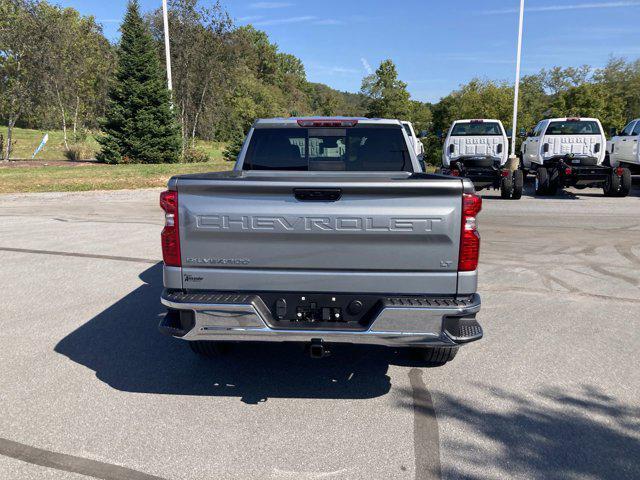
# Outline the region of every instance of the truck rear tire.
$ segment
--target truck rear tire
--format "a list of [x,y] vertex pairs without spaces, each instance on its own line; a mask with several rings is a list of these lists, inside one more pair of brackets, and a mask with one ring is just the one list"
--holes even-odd
[[501,178],[500,188],[501,194],[501,199],[508,199],[512,196],[514,188],[513,179],[511,175]]
[[623,168],[622,175],[619,179],[620,183],[620,187],[617,194],[620,197],[626,197],[630,192],[632,184],[632,180],[631,173],[629,168]]
[[536,172],[535,193],[538,195],[545,195],[549,193],[550,179],[548,170],[544,167],[539,167]]
[[429,367],[436,367],[445,365],[448,362],[454,359],[457,354],[459,347],[455,346],[451,347],[423,347],[413,348],[412,351],[419,360]]
[[204,357],[208,358],[212,358],[220,356],[228,352],[229,348],[229,344],[225,342],[203,341],[189,341],[189,346],[192,351],[197,354]]
[[616,173],[612,170],[604,184],[603,189],[604,195],[610,197],[617,196],[620,189],[620,177],[618,177]]
[[519,200],[522,196],[524,185],[524,175],[522,170],[516,170],[513,174],[513,191],[512,198],[515,200]]

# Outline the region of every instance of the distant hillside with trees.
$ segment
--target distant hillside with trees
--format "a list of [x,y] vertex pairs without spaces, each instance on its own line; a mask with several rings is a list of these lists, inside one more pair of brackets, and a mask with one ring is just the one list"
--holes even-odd
[[[412,120],[418,130],[429,130],[430,136],[425,139],[428,162],[438,164],[440,154],[437,133],[445,131],[454,119],[498,117],[509,129],[513,96],[511,83],[485,78],[471,80],[433,105],[411,99],[392,59],[383,61],[373,74],[363,78],[361,91],[356,93],[340,92],[324,84],[308,82],[302,60],[279,50],[266,33],[251,26],[237,26],[222,5],[216,1],[169,0],[173,81],[172,106],[183,158],[200,140],[227,142],[230,146],[230,157],[254,119],[260,117],[303,115],[335,115],[389,117]],[[39,0],[0,0],[0,120],[6,129],[0,139],[4,159],[9,157],[12,144],[11,134],[13,127],[62,130],[65,148],[70,151],[91,132],[99,136],[108,125],[105,121],[118,77],[121,49],[106,39],[100,26],[92,16],[82,16],[74,8],[64,8]],[[541,118],[552,116],[598,116],[607,129],[621,126],[628,119],[640,116],[640,62],[614,58],[603,68],[580,67],[554,68],[522,79],[519,127],[529,129]],[[145,13],[143,24],[164,76],[164,41],[161,10]],[[127,158],[133,162],[146,160],[142,158]]]

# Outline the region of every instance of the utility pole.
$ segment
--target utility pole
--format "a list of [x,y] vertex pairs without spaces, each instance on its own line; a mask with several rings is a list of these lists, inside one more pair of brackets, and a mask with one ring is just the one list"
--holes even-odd
[[169,32],[168,15],[167,0],[162,0],[164,31],[165,50],[166,60],[167,79],[168,87],[170,94],[172,91],[172,73],[171,68],[170,47]]
[[519,25],[517,46],[516,69],[514,96],[514,103],[513,114],[512,131],[511,154],[511,158],[515,159],[515,153],[517,133],[517,124],[518,106],[520,79],[521,50],[522,48],[523,25],[524,15],[524,8],[525,0],[520,0]]

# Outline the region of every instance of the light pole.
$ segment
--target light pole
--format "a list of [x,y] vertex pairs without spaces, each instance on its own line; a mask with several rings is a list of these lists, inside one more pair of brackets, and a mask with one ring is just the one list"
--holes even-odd
[[525,0],[520,0],[519,24],[517,48],[515,85],[514,92],[514,103],[513,114],[512,131],[511,154],[511,158],[515,159],[515,153],[517,130],[518,100],[519,94],[520,72],[522,41],[523,30],[524,10],[524,6]]
[[168,15],[167,0],[162,0],[164,31],[165,50],[166,60],[167,79],[169,92],[172,93],[172,77],[171,66],[170,49],[169,32]]

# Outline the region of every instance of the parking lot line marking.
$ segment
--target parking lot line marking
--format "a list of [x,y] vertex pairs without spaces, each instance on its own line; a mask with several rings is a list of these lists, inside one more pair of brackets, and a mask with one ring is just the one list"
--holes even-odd
[[0,251],[23,253],[41,254],[48,255],[65,256],[87,258],[91,258],[111,260],[132,262],[137,263],[142,263],[157,264],[162,260],[147,259],[143,258],[116,256],[69,252],[53,251],[47,250],[25,249],[6,247],[0,247]]
[[438,425],[432,398],[422,378],[422,370],[413,367],[408,374],[412,391],[414,414],[414,439],[415,473],[415,480],[441,480],[442,473],[440,459],[440,450]]
[[9,457],[32,464],[68,472],[80,474],[104,480],[166,480],[161,477],[148,474],[120,466],[71,455],[54,452],[26,445],[6,439],[0,437],[0,454]]

